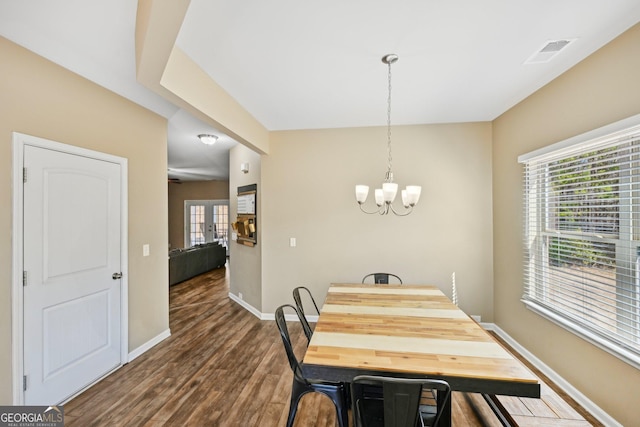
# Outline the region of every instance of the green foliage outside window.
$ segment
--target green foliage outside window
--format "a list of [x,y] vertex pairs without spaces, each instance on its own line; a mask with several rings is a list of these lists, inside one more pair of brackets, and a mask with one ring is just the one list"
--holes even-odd
[[548,231],[553,231],[565,236],[550,238],[548,244],[549,262],[555,266],[567,266],[571,265],[608,267],[615,264],[615,248],[597,241],[598,237],[606,237],[617,238],[619,231],[619,203],[618,188],[620,181],[618,160],[615,149],[604,149],[551,163],[548,170],[549,204],[549,216],[547,226]]

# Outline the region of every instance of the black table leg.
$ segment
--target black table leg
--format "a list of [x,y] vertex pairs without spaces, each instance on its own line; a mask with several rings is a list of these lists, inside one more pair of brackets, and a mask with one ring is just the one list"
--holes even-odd
[[510,427],[517,426],[517,424],[495,395],[485,394],[481,394],[486,401],[503,426]]

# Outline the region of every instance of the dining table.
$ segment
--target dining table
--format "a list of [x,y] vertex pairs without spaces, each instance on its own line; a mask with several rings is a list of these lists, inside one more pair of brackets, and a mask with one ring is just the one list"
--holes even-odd
[[[349,383],[358,375],[382,375],[409,378],[441,379],[448,382],[452,391],[479,393],[483,395],[503,424],[508,425],[509,421],[494,404],[496,395],[503,395],[540,398],[540,381],[524,364],[508,351],[485,329],[450,300],[436,285],[406,285],[334,283],[330,285],[311,339],[303,359],[302,370],[305,377]],[[451,426],[451,398],[443,406],[444,413],[440,425]]]

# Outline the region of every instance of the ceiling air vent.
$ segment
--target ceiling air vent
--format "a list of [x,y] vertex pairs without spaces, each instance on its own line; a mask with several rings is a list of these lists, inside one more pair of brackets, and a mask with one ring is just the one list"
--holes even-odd
[[526,60],[525,64],[545,63],[550,61],[554,57],[562,50],[576,39],[563,39],[561,40],[556,40],[548,41],[537,51]]

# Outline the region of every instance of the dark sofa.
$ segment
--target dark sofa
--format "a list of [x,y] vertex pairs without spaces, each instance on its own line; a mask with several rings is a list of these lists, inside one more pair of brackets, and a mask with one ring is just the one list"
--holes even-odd
[[173,285],[213,269],[221,267],[226,263],[226,250],[223,246],[216,242],[212,242],[194,246],[186,249],[174,249],[169,252],[169,286]]

